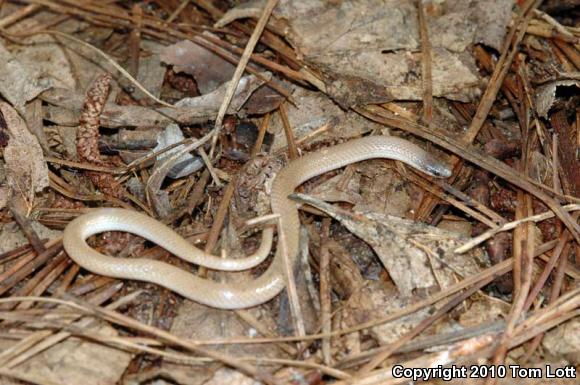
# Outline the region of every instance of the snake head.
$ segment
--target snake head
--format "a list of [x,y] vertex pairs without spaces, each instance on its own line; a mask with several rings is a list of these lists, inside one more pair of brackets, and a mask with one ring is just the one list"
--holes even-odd
[[435,157],[429,156],[427,160],[424,163],[424,170],[428,174],[434,177],[441,178],[447,178],[452,175],[452,171],[450,167],[447,163],[443,162]]

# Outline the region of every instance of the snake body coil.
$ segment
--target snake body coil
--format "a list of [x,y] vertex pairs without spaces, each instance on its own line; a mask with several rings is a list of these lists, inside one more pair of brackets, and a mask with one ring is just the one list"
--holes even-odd
[[[267,256],[272,238],[272,229],[265,229],[261,248],[253,256],[241,259],[224,259],[207,254],[191,245],[167,226],[145,215],[130,210],[111,208],[102,208],[83,215],[70,222],[64,232],[63,245],[69,256],[82,267],[94,273],[111,277],[144,281],[160,285],[194,301],[218,308],[227,309],[247,308],[266,302],[277,295],[286,286],[282,249],[278,247],[269,268],[258,278],[232,284],[216,282],[202,278],[163,262],[140,258],[117,258],[104,255],[87,246],[86,239],[92,235],[107,231],[126,231],[143,237],[157,244],[182,259],[218,270],[241,270],[258,264]],[[412,143],[396,137],[368,136],[311,153],[291,162],[277,174],[272,186],[271,203],[272,213],[280,215],[280,231],[284,234],[288,256],[293,266],[296,259],[299,245],[299,220],[296,204],[287,198],[295,188],[310,178],[355,162],[373,158],[387,158],[402,161],[427,174],[438,177],[448,177],[451,173],[447,165]]]

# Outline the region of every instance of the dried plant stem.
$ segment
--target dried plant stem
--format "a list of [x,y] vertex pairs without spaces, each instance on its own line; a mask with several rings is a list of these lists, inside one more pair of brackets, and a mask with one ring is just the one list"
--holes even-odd
[[422,76],[421,76],[423,92],[423,116],[424,122],[427,126],[431,126],[433,115],[433,90],[432,67],[432,49],[430,41],[423,3],[419,0],[416,4],[418,14],[420,35],[421,39],[421,64]]
[[[330,253],[328,245],[330,230],[331,218],[324,218],[322,222],[320,257],[320,265],[319,269],[320,277],[320,306],[321,310],[320,321],[322,325],[322,333],[329,334],[331,331],[331,299],[330,264]],[[322,350],[324,363],[330,365],[333,361],[331,353],[331,341],[329,337],[322,339]]]
[[[538,222],[555,217],[554,212],[550,211],[509,222],[504,224],[496,228],[491,229],[472,239],[456,249],[454,252],[459,253],[464,253],[475,247],[500,232],[511,230],[515,228],[519,225],[526,222]],[[562,206],[562,209],[569,212],[580,210],[580,204],[569,204],[571,205]]]
[[260,124],[258,136],[255,143],[250,155],[250,158],[255,158],[258,153],[259,153],[263,143],[265,137],[266,131],[269,125],[270,119],[270,113],[266,113],[262,120]]
[[285,136],[287,141],[288,153],[290,160],[297,159],[299,156],[296,142],[290,121],[289,121],[287,109],[284,103],[282,103],[279,108],[279,112],[283,125]]
[[224,99],[221,105],[215,122],[211,148],[209,156],[213,158],[215,149],[224,118],[228,108],[237,88],[239,82],[248,63],[252,53],[273,10],[279,0],[268,0],[264,7],[261,17],[260,17],[239,61],[235,71],[228,85]]
[[519,44],[525,35],[526,29],[533,14],[533,10],[539,6],[542,0],[528,0],[521,8],[521,10],[517,17],[504,42],[502,52],[483,96],[480,102],[476,113],[467,131],[462,140],[466,143],[472,143],[475,139],[486,119],[507,74],[514,58],[519,49]]

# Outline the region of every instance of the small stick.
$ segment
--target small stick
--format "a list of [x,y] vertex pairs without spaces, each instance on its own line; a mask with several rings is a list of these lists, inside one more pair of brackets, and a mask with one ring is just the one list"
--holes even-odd
[[[209,233],[204,251],[209,254],[213,253],[213,249],[217,243],[220,234],[228,211],[229,205],[234,193],[237,180],[237,174],[229,183],[226,188],[222,199],[219,206]],[[203,267],[199,267],[199,275],[204,276],[207,270]]]
[[105,173],[114,174],[123,174],[128,170],[122,169],[113,169],[108,167],[92,164],[81,162],[77,162],[48,156],[44,159],[49,163],[58,164],[79,169],[94,171]]
[[32,246],[29,244],[25,244],[14,249],[0,254],[0,263],[3,264],[30,252],[32,251]]
[[224,118],[228,108],[237,88],[239,82],[242,76],[257,43],[275,6],[276,6],[279,0],[268,0],[264,8],[261,16],[257,23],[255,28],[246,46],[226,91],[224,98],[217,115],[214,127],[214,133],[209,157],[213,158],[215,149]]
[[269,125],[271,113],[266,113],[261,122],[257,139],[251,152],[250,158],[255,158],[258,153],[259,153],[262,146],[266,131]]
[[17,284],[23,279],[39,267],[43,265],[62,250],[62,243],[60,239],[48,243],[51,245],[47,247],[46,251],[38,255],[27,256],[6,271],[0,276],[0,295],[5,293]]
[[[204,162],[214,182],[217,187],[221,187],[222,185],[219,178],[216,173],[216,172],[211,163],[211,161],[208,156],[203,147],[201,147],[197,150]],[[232,179],[232,181],[230,183],[234,181]]]
[[568,253],[570,245],[569,242],[571,237],[568,231],[565,231],[560,237],[557,245],[552,254],[552,256],[549,260],[533,288],[530,293],[524,306],[524,310],[528,310],[531,306],[532,303],[543,287],[557,262],[558,262],[562,255],[566,256]]
[[288,115],[286,107],[284,103],[282,103],[279,108],[279,113],[282,121],[285,134],[287,140],[287,144],[290,161],[291,160],[297,159],[299,156],[296,141],[293,132],[292,127],[288,118]]
[[54,291],[54,292],[58,293],[66,291],[68,289],[80,270],[80,266],[76,264],[72,264],[70,268],[66,273],[62,279],[58,286]]
[[[320,290],[321,314],[320,321],[322,325],[322,333],[329,334],[331,331],[331,296],[330,273],[329,265],[330,263],[330,256],[328,240],[329,240],[331,218],[324,218],[322,221],[322,227],[320,243],[320,265],[319,269],[320,279]],[[331,353],[331,342],[330,337],[327,337],[322,340],[322,350],[324,363],[327,365],[331,365],[333,361]]]
[[[539,222],[551,218],[555,216],[554,212],[550,211],[523,218],[510,222],[504,224],[496,228],[493,228],[483,233],[467,242],[453,251],[457,253],[464,253],[475,247],[500,232],[507,231],[513,229],[519,225],[526,222]],[[570,204],[562,207],[563,210],[568,212],[580,210],[580,204]]]
[[190,0],[182,0],[178,7],[174,10],[172,14],[167,18],[166,23],[172,23],[179,15],[185,8],[190,2]]
[[131,75],[136,78],[138,76],[139,70],[140,53],[141,45],[141,38],[143,23],[143,10],[139,4],[134,4],[131,10],[134,26],[131,31],[129,35],[128,42],[129,50],[129,63],[128,68]]
[[39,4],[32,4],[12,12],[0,20],[0,28],[4,29],[5,28],[15,23],[21,19],[35,12],[43,6]]
[[[34,277],[27,281],[26,284],[16,290],[13,295],[18,296],[33,295],[35,296],[43,294],[46,289],[52,284],[71,262],[71,260],[63,253],[61,253],[49,263],[41,270],[34,275]],[[33,306],[34,302],[20,304],[16,309],[27,309]]]
[[115,279],[107,277],[101,276],[97,276],[93,275],[88,279],[83,282],[79,285],[72,287],[68,292],[68,294],[76,296],[81,296],[88,293],[95,291],[111,283],[116,281]]
[[425,124],[429,127],[431,126],[433,117],[433,93],[432,70],[432,47],[429,38],[428,29],[423,4],[421,0],[417,0],[416,5],[418,14],[421,43],[421,64],[422,76],[421,76],[423,92],[423,117]]
[[14,196],[9,200],[8,206],[15,220],[21,228],[33,249],[39,254],[43,253],[46,249],[43,242],[40,239],[33,228],[31,222],[23,213],[23,205],[24,201],[20,197]]

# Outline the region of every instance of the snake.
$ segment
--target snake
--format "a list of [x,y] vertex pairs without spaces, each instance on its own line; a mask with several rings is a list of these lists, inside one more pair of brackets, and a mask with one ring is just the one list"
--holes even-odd
[[[222,258],[205,252],[192,245],[171,228],[151,217],[133,210],[116,208],[99,208],[78,216],[66,226],[63,236],[63,246],[68,255],[80,266],[93,273],[114,278],[142,281],[157,284],[196,302],[220,309],[242,309],[262,304],[277,296],[286,286],[287,278],[285,263],[295,266],[299,247],[299,218],[297,204],[288,198],[299,185],[312,178],[353,163],[375,158],[385,158],[401,161],[432,177],[443,178],[449,177],[452,172],[447,164],[417,145],[407,140],[394,136],[371,135],[347,141],[337,145],[320,149],[291,161],[277,173],[272,183],[270,198],[272,214],[277,214],[278,242],[274,256],[266,270],[256,278],[246,277],[240,282],[219,282],[201,277],[162,261],[144,258],[118,258],[102,254],[88,245],[86,239],[93,235],[108,231],[124,231],[140,236],[162,247],[177,257],[195,264],[220,271],[235,271],[248,269],[263,262],[269,254],[273,241],[274,227],[270,226],[263,230],[261,243],[256,252],[244,258]],[[281,247],[279,240],[283,237],[285,247]]]

